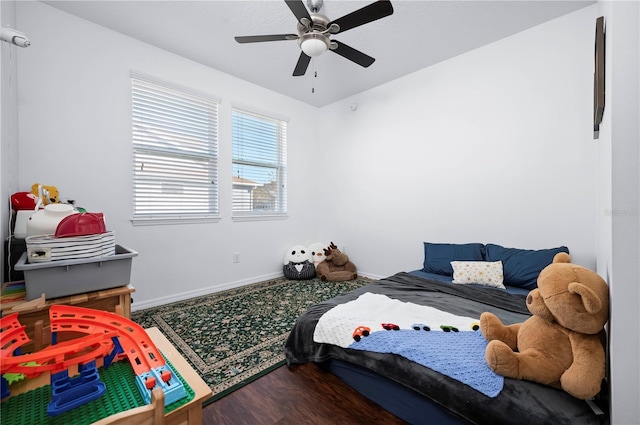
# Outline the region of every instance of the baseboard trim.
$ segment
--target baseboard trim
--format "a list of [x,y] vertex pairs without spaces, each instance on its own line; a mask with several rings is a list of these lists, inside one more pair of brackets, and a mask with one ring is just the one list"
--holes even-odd
[[371,278],[369,279],[379,280],[391,276],[389,275],[379,275],[368,273],[365,272],[365,273],[358,271],[358,275],[362,277]]
[[[184,292],[168,296],[160,297],[142,302],[136,302],[131,305],[131,312],[154,307],[174,302],[183,301],[187,299],[210,294],[247,285],[281,277],[284,275],[280,272],[260,276],[222,284],[203,288],[196,290]],[[365,277],[378,280],[387,276],[376,275],[367,273],[358,272],[359,276]]]
[[136,311],[159,306],[192,298],[231,289],[276,278],[282,277],[284,275],[280,272],[250,278],[232,282],[224,283],[220,285],[210,286],[196,290],[179,293],[168,296],[160,297],[145,301],[132,303],[131,307],[131,311]]

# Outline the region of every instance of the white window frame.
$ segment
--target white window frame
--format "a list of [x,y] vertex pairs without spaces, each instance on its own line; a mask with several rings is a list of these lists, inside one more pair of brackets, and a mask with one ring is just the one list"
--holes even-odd
[[132,146],[133,150],[132,221],[133,225],[179,224],[219,221],[218,146],[218,112],[220,100],[200,92],[138,73],[131,72],[132,104]]
[[[232,105],[232,184],[233,188],[232,203],[232,220],[237,221],[270,220],[287,219],[287,129],[288,119],[266,112],[256,111],[255,109],[237,105]],[[247,191],[254,192],[269,183],[265,181],[260,181],[260,174],[264,176],[274,174],[275,178],[276,193],[272,202],[276,205],[273,209],[256,209],[253,196],[248,194],[251,206],[238,204],[239,186],[245,187]],[[274,126],[273,133],[269,132],[265,137],[276,137],[272,141],[276,144],[275,153],[271,147],[267,149],[265,158],[258,158],[253,154],[243,155],[241,147],[253,152],[260,149],[261,142],[256,138],[237,124],[242,124],[244,119],[254,119],[267,125],[267,127]],[[254,175],[249,171],[242,172],[238,175],[239,167],[247,170],[252,169],[258,172]],[[271,172],[260,173],[260,169],[271,170]]]

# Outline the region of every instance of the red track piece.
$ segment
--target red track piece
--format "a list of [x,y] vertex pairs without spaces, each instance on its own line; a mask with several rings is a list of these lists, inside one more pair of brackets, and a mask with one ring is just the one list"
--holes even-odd
[[128,358],[137,376],[150,371],[154,368],[165,366],[165,361],[142,327],[134,322],[116,314],[98,310],[62,305],[52,305],[50,311],[51,332],[73,331],[88,334],[103,334],[109,332],[116,332],[125,354]]
[[[88,336],[52,345],[36,353],[17,356],[12,355],[18,348],[30,341],[25,331],[25,326],[19,323],[18,312],[0,319],[0,373],[22,373],[29,377],[36,376],[45,371],[57,372],[76,364],[83,364],[99,357],[104,357],[112,351],[114,345],[112,338],[117,337],[136,374],[141,375],[159,367],[165,366],[165,361],[142,327],[134,322],[116,314],[98,310],[61,305],[50,306],[51,332],[63,332],[72,331],[86,334]],[[164,371],[161,378],[165,383],[171,379],[170,371]],[[23,366],[28,362],[35,362],[39,366]]]
[[[66,369],[71,365],[83,363],[105,355],[114,347],[110,337],[117,335],[113,332],[98,334],[48,347],[36,353],[24,355],[14,356],[14,352],[20,347],[30,341],[25,331],[25,326],[18,321],[18,312],[0,319],[0,375],[9,372],[22,373],[29,377],[36,376],[45,371],[58,371]],[[34,362],[39,366],[22,366],[28,362]]]
[[[71,365],[87,363],[99,357],[103,357],[109,353],[113,348],[113,343],[111,339],[116,334],[112,333],[106,333],[93,335],[53,345],[35,353],[18,356],[2,356],[2,370],[14,373],[22,373],[29,377],[34,377],[45,371],[50,371],[54,373],[67,369]],[[23,364],[29,362],[35,362],[38,366],[27,366]]]
[[[20,324],[18,320],[18,312],[4,317],[0,318],[0,358],[4,359],[4,358],[12,356],[15,350],[30,341],[25,331],[25,326]],[[4,360],[0,365],[0,373],[2,374],[6,373]]]
[[[2,374],[9,372],[22,373],[29,377],[33,377],[50,370],[52,378],[64,374],[66,379],[68,366],[95,364],[95,359],[102,358],[110,363],[114,355],[126,355],[136,375],[136,384],[143,397],[149,402],[150,390],[159,384],[165,392],[165,403],[171,403],[185,396],[184,386],[173,377],[162,356],[142,327],[134,322],[116,314],[98,310],[62,305],[52,305],[49,310],[52,337],[61,332],[73,332],[87,335],[86,336],[55,344],[35,353],[14,356],[18,349],[30,341],[23,326],[18,322],[18,313],[0,319],[0,370]],[[59,413],[72,408],[74,396],[66,389],[53,394],[55,404],[54,411]],[[84,391],[89,387],[83,382],[73,387]],[[5,381],[3,377],[2,397],[6,397],[10,393],[5,388]],[[27,362],[37,364],[34,366],[25,366]]]

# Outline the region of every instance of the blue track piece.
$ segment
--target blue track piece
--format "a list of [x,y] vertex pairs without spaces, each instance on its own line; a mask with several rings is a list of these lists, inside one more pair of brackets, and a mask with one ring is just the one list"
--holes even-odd
[[[165,395],[165,407],[187,396],[187,393],[182,382],[177,377],[176,373],[170,368],[168,364],[164,365],[150,370],[149,372],[138,375],[135,378],[136,384],[146,404],[151,402],[151,389],[147,389],[145,384],[147,380],[155,378],[156,386],[160,386]],[[161,379],[162,374],[165,370],[171,372],[171,377],[169,381],[165,382]]]
[[108,355],[103,358],[103,367],[109,367],[113,361],[113,360],[118,354],[123,353],[124,353],[124,350],[121,345],[119,341],[118,337],[111,337],[112,341],[114,345],[113,349]]
[[0,390],[1,388],[0,397],[2,399],[4,399],[10,395],[10,392],[8,383],[7,379],[3,376],[1,377],[0,378]]
[[100,379],[95,361],[90,362],[79,366],[80,376],[70,379],[67,370],[57,373],[51,375],[52,400],[47,407],[47,414],[50,416],[56,416],[83,405],[99,398],[106,392],[106,385]]

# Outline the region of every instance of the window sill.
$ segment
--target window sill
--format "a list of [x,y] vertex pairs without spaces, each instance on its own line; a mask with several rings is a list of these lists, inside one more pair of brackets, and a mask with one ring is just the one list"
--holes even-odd
[[218,216],[208,216],[204,217],[167,218],[132,218],[131,221],[134,226],[166,225],[171,225],[194,224],[202,223],[219,222],[221,218]]
[[257,214],[255,215],[242,215],[232,216],[232,220],[237,222],[254,221],[267,221],[280,220],[284,220],[288,218],[288,214]]

